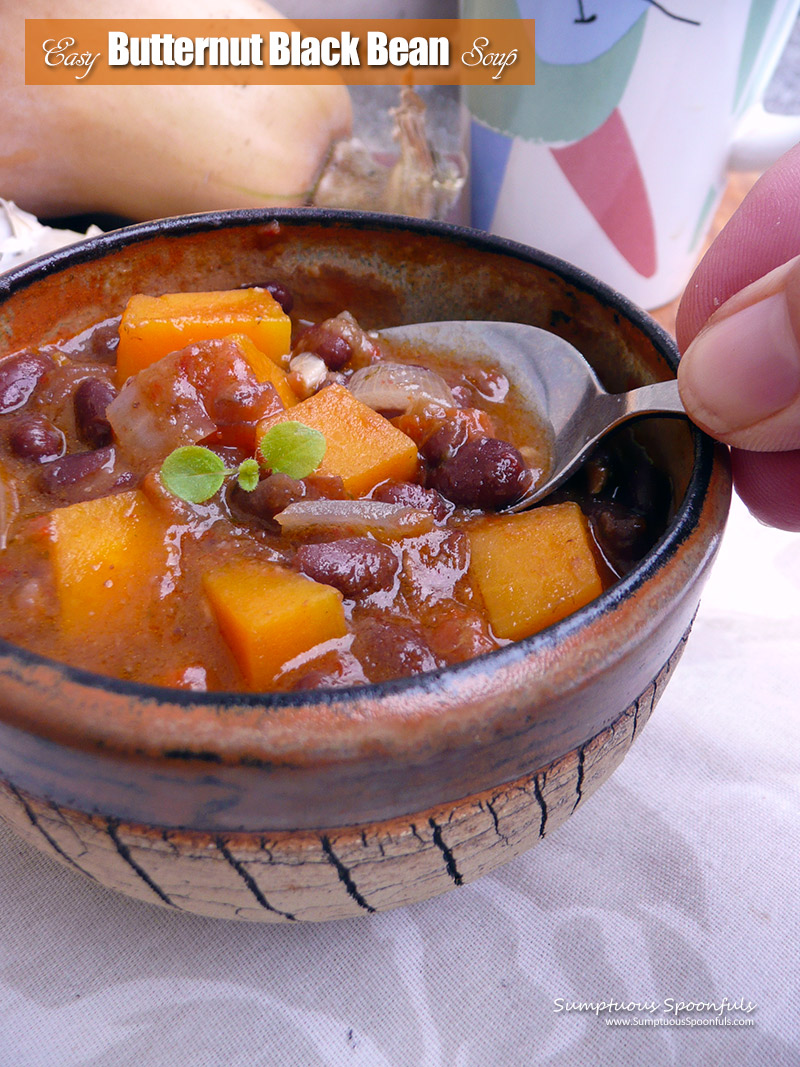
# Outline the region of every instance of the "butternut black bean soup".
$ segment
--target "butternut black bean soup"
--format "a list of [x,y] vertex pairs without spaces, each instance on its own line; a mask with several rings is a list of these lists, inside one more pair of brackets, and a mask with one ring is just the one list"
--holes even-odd
[[501,514],[547,464],[548,437],[503,376],[456,353],[448,360],[423,352],[391,351],[345,312],[317,324],[292,319],[292,293],[281,283],[225,292],[133,296],[120,318],[100,322],[77,337],[0,356],[0,637],[49,657],[120,678],[197,690],[291,690],[381,682],[466,660],[537,632],[590,601],[646,552],[664,528],[667,495],[655,470],[624,434],[596,455],[566,489],[535,509],[518,515]]

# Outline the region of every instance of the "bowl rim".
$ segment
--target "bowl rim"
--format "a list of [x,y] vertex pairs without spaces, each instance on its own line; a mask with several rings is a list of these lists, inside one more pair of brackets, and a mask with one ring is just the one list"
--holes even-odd
[[[695,426],[690,427],[695,452],[685,494],[661,537],[639,563],[595,600],[558,622],[532,636],[464,662],[388,682],[325,689],[259,693],[224,690],[203,691],[182,690],[103,675],[84,668],[75,667],[0,639],[0,652],[24,665],[46,668],[65,680],[94,690],[186,708],[200,706],[270,709],[378,700],[383,696],[440,691],[444,680],[458,680],[476,669],[474,665],[510,667],[534,653],[556,648],[605,615],[659,574],[696,528],[711,483],[717,444]],[[47,253],[0,275],[0,309],[10,297],[45,277],[155,238],[183,238],[194,234],[235,227],[270,225],[337,227],[402,231],[422,236],[434,236],[523,261],[549,271],[612,308],[647,338],[675,373],[680,356],[673,338],[653,319],[629,299],[588,272],[553,255],[506,238],[452,223],[370,212],[304,208],[253,208],[202,212],[131,224]]]

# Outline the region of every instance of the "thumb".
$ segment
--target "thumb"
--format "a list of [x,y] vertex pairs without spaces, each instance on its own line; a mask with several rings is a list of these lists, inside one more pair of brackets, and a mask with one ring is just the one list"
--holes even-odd
[[786,451],[800,448],[800,255],[739,291],[717,310],[687,348],[679,364],[678,379],[681,396],[690,418],[710,434],[729,445],[753,451]]

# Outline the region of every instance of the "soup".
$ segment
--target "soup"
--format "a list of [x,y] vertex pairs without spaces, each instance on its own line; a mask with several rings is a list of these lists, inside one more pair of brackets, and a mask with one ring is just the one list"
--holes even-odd
[[668,486],[625,430],[598,451],[571,483],[541,505],[517,515],[503,513],[547,467],[549,443],[545,425],[523,405],[511,380],[464,352],[446,354],[392,348],[344,311],[319,323],[292,318],[292,293],[281,283],[228,291],[134,296],[123,313],[61,342],[8,354],[0,362],[0,637],[75,666],[130,680],[188,689],[264,691],[326,688],[384,682],[462,662],[543,630],[595,598],[651,548],[666,522]]

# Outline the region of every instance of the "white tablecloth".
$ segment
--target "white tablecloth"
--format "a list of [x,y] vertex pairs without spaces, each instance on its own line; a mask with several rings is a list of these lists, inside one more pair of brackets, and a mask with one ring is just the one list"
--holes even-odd
[[0,1067],[179,1067],[279,1065],[283,1067],[534,1067],[704,1065],[794,1067],[800,1062],[800,607],[800,537],[764,529],[735,501],[729,528],[684,657],[652,719],[615,776],[560,829],[497,873],[425,904],[347,922],[283,927],[205,920],[130,901],[35,853],[0,824]]

